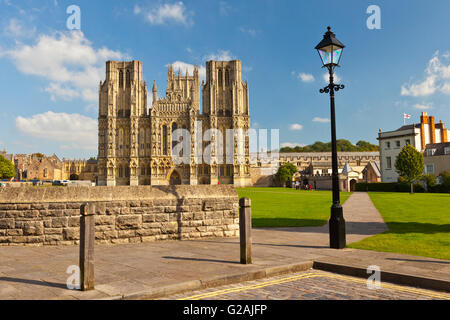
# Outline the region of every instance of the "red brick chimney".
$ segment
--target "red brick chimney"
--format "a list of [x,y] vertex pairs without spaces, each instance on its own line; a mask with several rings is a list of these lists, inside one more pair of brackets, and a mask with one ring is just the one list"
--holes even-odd
[[434,116],[430,116],[429,119],[430,139],[431,140],[430,143],[432,144],[436,143],[435,130],[435,123]]

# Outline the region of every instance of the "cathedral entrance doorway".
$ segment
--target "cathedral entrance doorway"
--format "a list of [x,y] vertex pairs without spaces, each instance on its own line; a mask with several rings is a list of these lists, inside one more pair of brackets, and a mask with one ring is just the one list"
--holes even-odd
[[173,171],[170,176],[169,182],[170,180],[170,185],[180,185],[181,183],[181,179],[180,175],[177,171]]

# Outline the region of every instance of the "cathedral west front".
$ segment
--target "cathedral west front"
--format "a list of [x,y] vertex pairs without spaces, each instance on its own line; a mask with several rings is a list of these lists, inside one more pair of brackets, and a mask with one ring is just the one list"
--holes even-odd
[[[98,185],[114,186],[118,185],[223,184],[232,184],[236,186],[247,186],[251,184],[249,150],[249,136],[235,133],[248,131],[250,125],[249,108],[248,83],[242,80],[241,61],[212,61],[206,62],[206,81],[200,82],[198,66],[194,68],[193,73],[189,74],[187,70],[182,74],[180,70],[176,73],[171,64],[168,69],[168,81],[165,98],[158,98],[156,82],[152,87],[152,103],[150,108],[147,107],[147,85],[142,76],[142,61],[107,61],[106,66],[106,78],[99,86],[98,147]],[[235,132],[230,137],[228,131]]]

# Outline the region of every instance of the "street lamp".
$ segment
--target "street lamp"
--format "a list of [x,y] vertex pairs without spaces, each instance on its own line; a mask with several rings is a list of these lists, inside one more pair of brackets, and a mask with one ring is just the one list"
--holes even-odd
[[332,151],[332,183],[333,203],[331,209],[331,216],[329,222],[330,248],[341,249],[346,246],[345,229],[345,221],[343,215],[343,209],[340,203],[338,165],[336,139],[335,109],[334,92],[344,88],[344,85],[334,84],[334,68],[339,65],[339,64],[344,46],[335,36],[330,27],[327,27],[328,31],[324,34],[323,39],[315,48],[318,52],[322,62],[323,66],[327,68],[329,72],[329,84],[321,90],[320,88],[320,93],[329,93],[330,97],[331,121]]

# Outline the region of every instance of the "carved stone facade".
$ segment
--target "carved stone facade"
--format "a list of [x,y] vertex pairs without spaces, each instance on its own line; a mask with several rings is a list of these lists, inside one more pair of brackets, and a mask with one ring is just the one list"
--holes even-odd
[[[186,69],[185,75],[175,73],[171,65],[168,71],[168,84],[165,97],[158,99],[156,83],[153,84],[152,93],[153,98],[152,107],[147,110],[147,87],[142,78],[142,61],[123,62],[111,61],[106,62],[106,80],[100,83],[99,92],[99,106],[98,185],[128,185],[211,184],[233,184],[237,186],[246,186],[251,184],[250,175],[249,138],[242,136],[232,136],[234,148],[231,160],[227,161],[215,152],[216,140],[221,135],[214,132],[205,138],[208,129],[217,129],[226,140],[226,129],[249,129],[248,83],[241,80],[241,61],[206,61],[206,80],[200,84],[199,71],[196,66],[191,76]],[[184,142],[183,148],[189,148],[191,153],[184,153],[184,162],[177,163],[172,155],[178,152],[176,145]],[[183,136],[174,136],[175,129],[186,129],[190,134],[190,141]],[[206,149],[213,150],[208,160],[202,156]],[[202,110],[200,110],[200,86],[202,94]],[[172,141],[173,134],[176,141]]]

